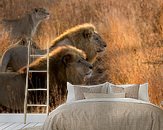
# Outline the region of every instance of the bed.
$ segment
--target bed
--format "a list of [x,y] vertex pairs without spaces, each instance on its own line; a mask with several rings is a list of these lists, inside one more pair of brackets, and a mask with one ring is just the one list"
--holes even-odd
[[[74,86],[73,91],[69,87],[68,90],[69,92],[67,102],[61,105],[53,111],[50,114],[47,118],[43,126],[43,130],[163,130],[163,110],[155,105],[151,104],[148,100],[148,94],[145,94],[148,89],[147,85],[142,85],[143,87],[142,89],[140,84],[136,89],[136,85],[126,85],[116,86],[112,84],[105,83],[101,85],[99,85],[86,87]],[[140,100],[141,97],[144,100]],[[144,92],[140,92],[140,90],[143,91]],[[124,95],[124,91],[125,93],[125,98]]]

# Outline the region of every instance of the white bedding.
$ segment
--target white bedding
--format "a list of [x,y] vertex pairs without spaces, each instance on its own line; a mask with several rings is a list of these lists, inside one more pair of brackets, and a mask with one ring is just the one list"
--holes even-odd
[[99,99],[90,99],[80,100],[73,102],[64,104],[55,109],[54,111],[50,113],[43,126],[43,130],[163,130],[163,110],[152,104],[139,100],[127,98],[101,98]]

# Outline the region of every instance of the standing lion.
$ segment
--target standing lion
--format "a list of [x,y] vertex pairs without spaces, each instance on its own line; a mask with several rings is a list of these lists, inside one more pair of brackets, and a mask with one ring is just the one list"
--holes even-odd
[[26,14],[24,17],[17,19],[10,20],[8,19],[3,19],[1,22],[4,26],[7,31],[9,31],[10,36],[12,41],[14,41],[14,43],[23,38],[30,39],[31,41],[33,37],[36,32],[38,25],[44,20],[49,18],[49,13],[46,9],[42,8],[37,8],[33,9],[31,13]]

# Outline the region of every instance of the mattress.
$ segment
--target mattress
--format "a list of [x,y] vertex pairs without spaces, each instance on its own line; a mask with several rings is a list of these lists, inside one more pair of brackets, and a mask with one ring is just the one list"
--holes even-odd
[[76,101],[70,103],[66,103],[60,106],[50,113],[45,122],[42,129],[45,130],[163,130],[163,110],[162,110],[158,107],[150,103],[134,99],[128,98],[98,98],[100,99],[94,98],[96,99],[88,99]]

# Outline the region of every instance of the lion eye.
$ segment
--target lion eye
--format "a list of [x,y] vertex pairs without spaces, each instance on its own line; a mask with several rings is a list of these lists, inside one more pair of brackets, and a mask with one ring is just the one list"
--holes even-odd
[[35,9],[35,12],[38,12],[38,9]]
[[99,40],[96,36],[95,40],[98,41]]

